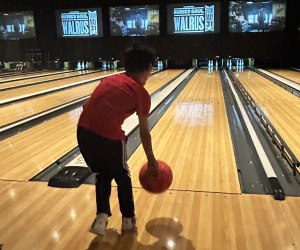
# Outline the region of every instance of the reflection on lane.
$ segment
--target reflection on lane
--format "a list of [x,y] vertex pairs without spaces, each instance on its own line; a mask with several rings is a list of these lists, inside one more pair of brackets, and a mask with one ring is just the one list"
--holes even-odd
[[188,126],[207,126],[212,125],[213,121],[214,108],[213,104],[204,103],[198,102],[181,102],[176,105],[175,112],[175,120],[176,124]]

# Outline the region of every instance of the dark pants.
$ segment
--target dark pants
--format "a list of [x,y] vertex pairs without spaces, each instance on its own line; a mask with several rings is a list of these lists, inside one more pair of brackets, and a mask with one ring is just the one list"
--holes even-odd
[[114,178],[117,184],[118,195],[121,213],[122,213],[123,217],[130,217],[134,216],[134,205],[130,172],[127,165],[126,146],[126,142],[122,141],[112,140],[102,137],[84,128],[78,127],[77,136],[78,144],[83,157],[93,173],[97,173],[96,178],[96,192],[97,214],[101,213],[105,213],[111,216],[109,200],[111,192],[111,183]]

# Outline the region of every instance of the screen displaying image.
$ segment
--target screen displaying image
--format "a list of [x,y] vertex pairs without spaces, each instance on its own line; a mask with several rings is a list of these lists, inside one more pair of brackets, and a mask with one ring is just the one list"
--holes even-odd
[[277,31],[284,30],[285,26],[286,6],[286,1],[260,1],[256,2],[248,1],[229,1],[229,32],[262,32]]
[[92,8],[90,9],[63,10],[56,10],[56,15],[57,35],[58,37],[67,38],[75,38],[98,37],[103,37],[102,16],[102,12],[100,8]]
[[218,33],[220,30],[220,3],[216,2],[206,2],[202,3],[197,3],[175,4],[170,4],[167,6],[168,30],[168,34],[201,34]]
[[148,5],[144,6],[110,7],[109,11],[110,17],[110,28],[112,36],[143,36],[158,35],[160,34],[159,25],[159,9],[158,5]]
[[35,28],[33,12],[31,11],[22,11],[18,12],[5,12],[0,13],[0,40],[11,40],[28,39],[35,38],[36,36],[35,32]]

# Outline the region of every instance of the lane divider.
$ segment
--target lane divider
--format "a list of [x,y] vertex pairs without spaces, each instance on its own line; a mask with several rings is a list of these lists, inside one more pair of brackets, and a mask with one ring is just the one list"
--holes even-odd
[[283,189],[272,167],[270,162],[256,133],[252,125],[244,107],[226,71],[223,70],[228,83],[234,96],[238,106],[240,110],[251,138],[263,167],[273,191],[273,195],[276,200],[284,200],[285,198],[285,194]]
[[[48,82],[52,82],[56,81],[61,80],[72,78],[80,77],[92,74],[98,73],[104,71],[102,70],[97,70],[93,71],[85,72],[83,73],[74,75],[64,76],[56,78],[49,79],[40,81],[32,82],[26,84],[22,84],[13,86],[3,87],[5,88],[0,88],[0,92],[1,92],[13,89],[21,88],[30,86],[35,85],[42,84]],[[1,83],[0,85],[1,87]]]
[[[27,77],[22,76],[18,78],[2,80],[0,82],[0,84],[9,82],[13,82],[13,81],[29,79],[41,77],[45,76],[54,75],[62,74],[67,73],[78,71],[82,71],[80,70],[68,70],[64,71],[57,71],[44,74],[40,74],[31,76],[27,76]],[[0,78],[1,79],[1,75]]]
[[295,82],[291,80],[287,79],[283,77],[273,73],[265,70],[263,69],[256,69],[259,71],[275,79],[280,81],[285,84],[297,90],[298,91],[300,91],[300,84],[298,84]]
[[293,171],[293,175],[296,176],[296,170],[299,174],[300,172],[298,168],[300,166],[300,162],[299,161],[292,151],[284,141],[274,127],[270,122],[259,106],[253,99],[232,72],[230,75],[233,80],[233,81],[239,89],[245,99],[250,105],[261,122],[266,131],[272,139],[272,140],[274,144],[280,151],[283,157],[287,162],[290,167],[291,167]]
[[83,97],[67,103],[56,107],[39,113],[29,117],[20,120],[16,122],[11,123],[4,126],[0,127],[0,133],[5,132],[9,130],[22,125],[29,122],[44,116],[67,107],[72,106],[77,103],[79,103],[89,98],[90,95]]
[[286,90],[290,92],[298,97],[300,97],[300,84],[298,84],[294,82],[279,76],[265,70],[261,69],[251,68],[252,72],[253,71],[274,83]]
[[13,102],[22,100],[37,96],[52,92],[64,89],[73,87],[79,85],[88,83],[94,81],[99,80],[105,77],[111,76],[111,75],[123,73],[125,71],[119,71],[117,72],[103,76],[92,78],[90,79],[77,82],[76,82],[72,84],[63,85],[58,87],[52,88],[46,90],[38,91],[28,94],[16,97],[5,99],[0,101],[0,106],[3,105],[8,104]]

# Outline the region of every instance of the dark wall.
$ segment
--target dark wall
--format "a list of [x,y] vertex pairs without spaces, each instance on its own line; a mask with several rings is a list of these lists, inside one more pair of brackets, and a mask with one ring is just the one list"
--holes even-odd
[[[125,1],[117,0],[106,1],[102,0],[46,0],[42,1],[38,0],[0,0],[0,11],[33,10],[35,17],[37,39],[30,40],[8,41],[0,41],[0,61],[6,61],[27,59],[25,55],[28,51],[39,50],[44,54],[50,54],[50,59],[71,60],[97,60],[99,57],[103,58],[120,57],[121,51],[128,46],[135,40],[140,40],[154,47],[159,57],[169,57],[183,63],[188,63],[193,58],[211,58],[217,55],[224,57],[230,56],[249,57],[254,57],[258,63],[279,66],[286,66],[299,64],[299,57],[296,56],[299,51],[299,31],[297,31],[300,21],[299,15],[297,11],[299,1],[287,0],[287,17],[286,30],[281,32],[257,33],[228,33],[228,1],[221,1],[221,28],[220,33],[209,35],[197,35],[175,36],[167,35],[167,24],[166,9],[167,3],[184,2],[189,2],[176,0],[170,1],[153,1],[129,0]],[[110,37],[108,9],[109,6],[124,5],[125,2],[130,5],[151,4],[160,4],[161,36],[156,36],[135,38],[131,37]],[[102,7],[103,18],[104,22],[104,38],[68,39],[57,38],[56,34],[55,13],[55,9],[81,8]]]

